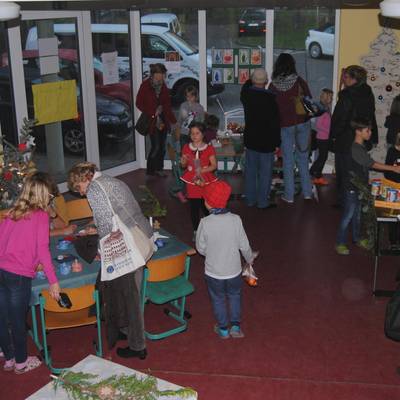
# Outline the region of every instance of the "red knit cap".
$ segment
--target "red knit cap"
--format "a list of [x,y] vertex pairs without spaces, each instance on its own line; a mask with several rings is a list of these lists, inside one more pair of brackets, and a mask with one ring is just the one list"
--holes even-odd
[[204,199],[211,208],[225,208],[231,193],[231,186],[223,181],[215,181],[204,187],[203,196]]

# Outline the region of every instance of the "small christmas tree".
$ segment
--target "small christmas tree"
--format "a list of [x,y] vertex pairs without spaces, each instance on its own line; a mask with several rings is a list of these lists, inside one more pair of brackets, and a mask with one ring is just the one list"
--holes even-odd
[[10,207],[14,202],[18,196],[23,185],[23,181],[25,176],[37,170],[33,161],[33,157],[35,146],[34,139],[31,133],[36,122],[35,120],[29,120],[24,118],[22,127],[20,133],[20,142],[17,147],[3,139],[1,144],[1,137],[0,140],[0,209],[5,209]]

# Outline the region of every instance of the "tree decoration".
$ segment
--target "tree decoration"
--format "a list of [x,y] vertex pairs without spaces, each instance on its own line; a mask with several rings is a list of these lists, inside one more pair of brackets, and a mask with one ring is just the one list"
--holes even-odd
[[164,207],[162,207],[159,201],[147,186],[143,185],[139,186],[139,188],[141,191],[139,198],[139,202],[141,206],[143,212],[146,217],[164,217],[167,213],[167,209]]
[[35,120],[29,120],[24,118],[22,127],[20,133],[19,142],[18,146],[15,146],[4,139],[2,141],[0,136],[0,209],[5,209],[10,207],[14,202],[18,196],[22,188],[24,179],[27,175],[36,171],[36,167],[33,158],[35,146],[34,139],[31,133],[36,122]]
[[377,148],[373,150],[373,158],[379,161],[383,162],[385,158],[387,149],[386,146],[386,129],[384,126],[386,116],[390,114],[390,109],[393,98],[400,93],[400,71],[399,67],[400,63],[400,54],[398,48],[398,41],[395,32],[389,28],[382,28],[379,34],[370,44],[370,50],[368,54],[360,58],[360,64],[367,70],[369,78],[369,82],[375,96],[376,102],[376,118],[378,127],[379,141]]
[[160,397],[175,396],[179,396],[182,398],[187,398],[197,394],[192,388],[183,388],[176,390],[165,390],[161,391],[157,389],[157,379],[152,376],[147,376],[142,378],[135,375],[114,375],[100,381],[97,375],[80,372],[67,371],[58,376],[50,375],[54,380],[53,384],[55,392],[60,386],[75,400],[155,400]]

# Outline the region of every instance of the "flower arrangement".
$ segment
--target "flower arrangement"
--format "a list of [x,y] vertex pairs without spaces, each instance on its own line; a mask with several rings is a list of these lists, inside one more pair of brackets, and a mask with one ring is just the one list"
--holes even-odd
[[22,127],[20,133],[19,145],[15,146],[4,139],[0,142],[0,209],[5,209],[10,207],[14,202],[18,196],[22,187],[25,176],[35,171],[36,167],[33,161],[33,157],[35,146],[34,138],[31,133],[37,120],[29,120],[24,118]]

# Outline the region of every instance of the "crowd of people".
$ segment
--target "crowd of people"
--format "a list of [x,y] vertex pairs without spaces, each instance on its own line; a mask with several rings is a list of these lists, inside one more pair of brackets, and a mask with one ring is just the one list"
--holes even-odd
[[[343,88],[339,93],[335,109],[331,112],[333,91],[327,87],[322,90],[319,100],[313,102],[307,82],[297,74],[294,57],[284,52],[277,58],[270,82],[265,69],[257,68],[241,89],[240,98],[244,108],[245,119],[244,142],[245,152],[244,197],[246,206],[264,210],[276,207],[270,196],[276,154],[280,150],[282,159],[284,190],[281,200],[292,205],[295,200],[295,171],[297,166],[303,199],[309,201],[313,199],[312,184],[328,184],[322,174],[329,150],[335,153],[337,204],[343,211],[338,230],[335,250],[340,255],[349,255],[348,228],[352,226],[352,241],[362,247],[369,247],[360,231],[361,210],[358,189],[351,178],[356,177],[367,186],[369,182],[369,169],[383,171],[388,179],[400,183],[400,95],[395,98],[386,121],[388,150],[385,164],[376,161],[367,153],[378,141],[374,96],[367,82],[366,69],[356,65],[348,66],[343,72]],[[217,160],[212,141],[216,138],[219,122],[216,116],[206,114],[199,102],[197,87],[188,86],[185,93],[186,100],[180,107],[178,119],[174,115],[165,81],[166,68],[163,64],[151,65],[151,76],[141,84],[136,101],[137,107],[150,119],[149,132],[151,147],[147,161],[147,175],[164,176],[163,165],[167,132],[174,130],[185,189],[182,199],[188,199],[196,247],[199,253],[205,256],[205,278],[216,321],[214,330],[221,339],[245,337],[241,327],[241,254],[250,265],[256,254],[252,251],[240,217],[230,212],[227,205],[231,192],[230,186],[216,176]],[[49,174],[36,172],[25,179],[21,194],[0,225],[0,347],[5,361],[3,369],[20,374],[40,366],[40,359],[27,355],[26,313],[29,305],[32,282],[38,265],[42,266],[50,285],[49,289],[52,299],[60,300],[60,288],[49,251],[49,232],[56,234],[73,233],[77,226],[65,225],[53,204],[59,193]],[[100,173],[95,164],[84,162],[73,166],[68,175],[69,189],[86,197],[93,212],[94,227],[86,229],[86,233],[98,235],[100,239],[112,233],[114,213],[130,228],[138,226],[149,239],[154,233],[128,186],[120,180]],[[145,341],[143,315],[140,303],[140,292],[144,266],[112,281],[97,280],[96,286],[101,295],[109,347],[113,348],[119,339],[127,339],[128,346],[116,349],[119,356],[145,358],[147,354]],[[318,156],[310,167],[311,122],[315,128]],[[393,241],[400,242],[399,232],[392,232]]]

